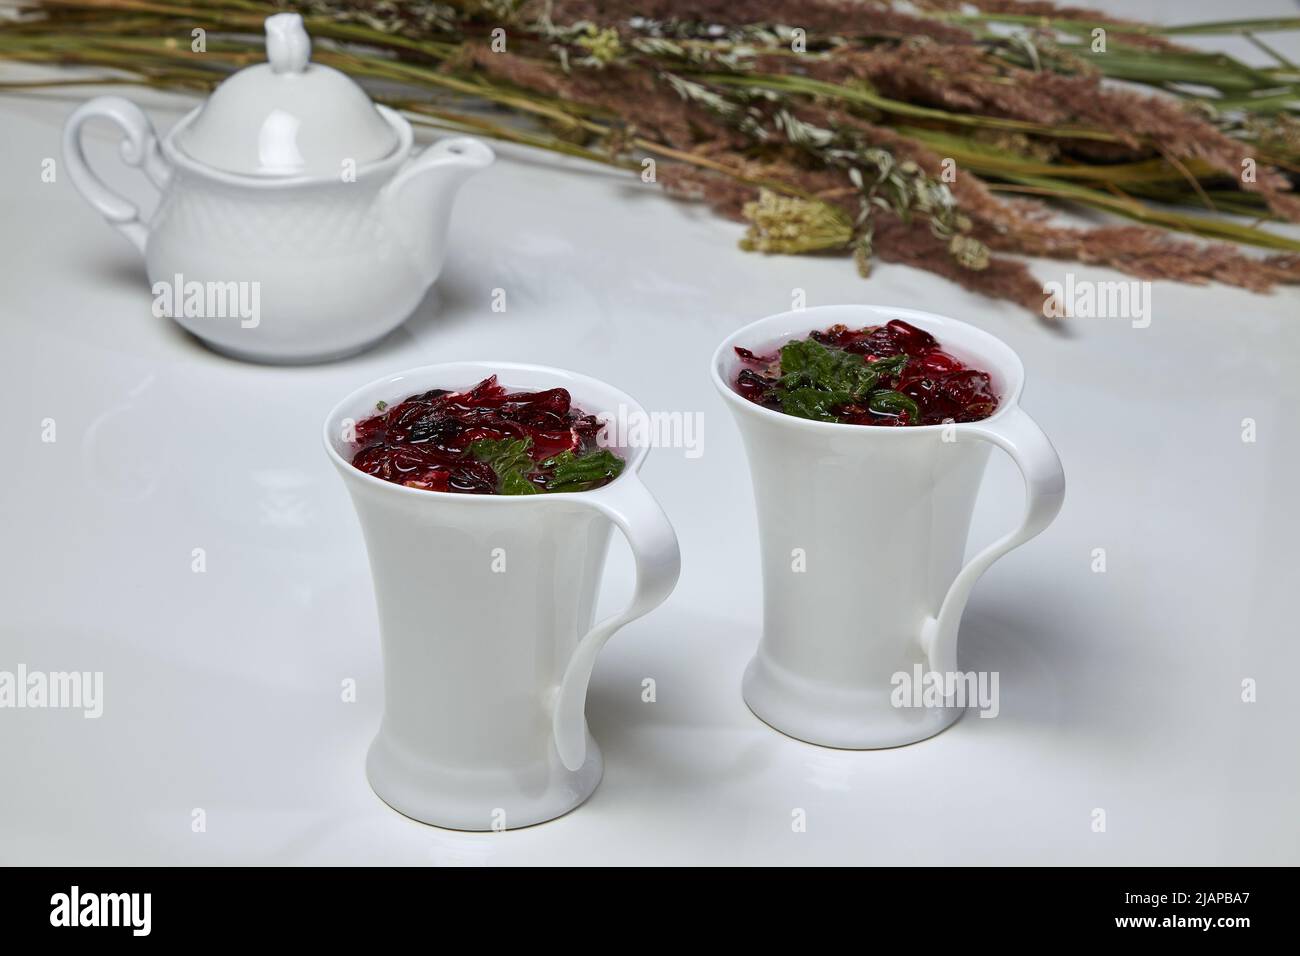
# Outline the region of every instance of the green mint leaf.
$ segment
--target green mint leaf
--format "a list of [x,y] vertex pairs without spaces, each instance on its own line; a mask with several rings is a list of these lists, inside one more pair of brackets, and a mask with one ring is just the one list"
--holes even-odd
[[839,350],[832,350],[811,339],[788,342],[781,350],[781,387],[788,389],[808,387],[847,391],[853,376],[852,365],[863,366],[862,359]]
[[479,461],[487,463],[498,477],[498,493],[512,495],[537,493],[539,489],[526,479],[526,473],[533,469],[533,463],[529,454],[532,444],[532,438],[519,439],[481,439],[470,444],[469,451],[472,457]]
[[837,391],[825,391],[812,387],[801,387],[793,389],[777,389],[777,396],[783,412],[790,415],[818,421],[839,422],[839,418],[831,409],[836,406],[847,404],[853,399],[849,392]]
[[895,356],[880,358],[870,364],[870,368],[877,373],[877,377],[891,377],[899,375],[908,363],[910,357],[905,354],[900,354]]
[[[781,350],[781,375],[777,388],[792,391],[808,387],[834,393],[846,393],[849,397],[840,402],[863,400],[882,379],[899,373],[908,360],[906,355],[893,356],[868,363],[863,356],[840,349],[829,348],[811,339],[788,342]],[[801,407],[806,403],[797,400],[794,405]]]
[[881,389],[871,393],[868,402],[868,408],[874,413],[896,417],[906,412],[908,416],[908,424],[917,424],[920,417],[919,406],[912,398],[894,390]]
[[503,495],[529,495],[541,493],[541,489],[518,470],[504,472],[500,477],[498,492]]
[[388,407],[388,402],[381,400],[376,403],[376,410],[382,412]]
[[542,462],[541,469],[546,472],[545,487],[548,492],[568,492],[585,490],[596,483],[611,480],[619,475],[626,463],[607,449],[601,449],[578,456],[569,450]]
[[532,443],[531,437],[516,439],[480,439],[470,444],[469,451],[472,457],[488,464],[495,469],[499,468],[510,469],[523,467],[531,463],[529,453]]

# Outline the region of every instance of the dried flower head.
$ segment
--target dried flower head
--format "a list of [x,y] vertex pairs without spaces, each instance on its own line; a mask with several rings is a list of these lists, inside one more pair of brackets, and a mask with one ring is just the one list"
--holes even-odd
[[752,224],[740,244],[742,249],[767,253],[800,254],[845,249],[852,243],[854,235],[853,224],[837,208],[822,202],[780,195],[763,188],[757,200],[746,203],[743,208],[744,218]]

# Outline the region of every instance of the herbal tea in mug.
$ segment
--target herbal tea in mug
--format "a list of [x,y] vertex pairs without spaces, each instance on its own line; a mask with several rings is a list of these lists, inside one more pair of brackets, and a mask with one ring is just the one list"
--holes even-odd
[[590,490],[607,484],[620,474],[625,463],[618,455],[597,445],[602,423],[571,405],[570,392],[560,387],[534,392],[512,392],[500,385],[493,374],[470,389],[459,391],[437,388],[408,397],[398,404],[377,403],[376,414],[356,423],[356,450],[350,462],[361,471],[384,480],[423,490],[472,494],[526,495]]
[[966,365],[947,352],[933,335],[898,318],[854,331],[841,324],[786,343],[770,354],[759,354],[738,345],[734,350],[744,364],[733,381],[736,391],[754,403],[795,416],[820,421],[879,426],[910,426],[974,421],[990,417],[999,406],[989,373]]

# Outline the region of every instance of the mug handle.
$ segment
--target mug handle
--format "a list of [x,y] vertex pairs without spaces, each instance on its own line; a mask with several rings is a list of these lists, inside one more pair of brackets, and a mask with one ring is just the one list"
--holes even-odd
[[955,429],[958,440],[978,440],[992,443],[1008,453],[1021,471],[1026,487],[1026,506],[1021,526],[984,549],[960,570],[951,585],[936,617],[927,618],[921,630],[921,644],[933,672],[952,673],[957,671],[956,650],[958,626],[975,583],[997,559],[1041,533],[1056,517],[1064,501],[1065,479],[1059,456],[1041,428],[1022,408],[1015,406],[990,421],[964,424]]
[[144,254],[148,231],[133,204],[107,187],[88,165],[82,145],[82,128],[88,120],[98,117],[110,119],[119,126],[125,135],[120,145],[120,155],[128,165],[141,168],[159,192],[166,188],[171,178],[171,169],[162,155],[157,136],[149,119],[136,104],[120,96],[102,96],[89,101],[73,112],[65,124],[63,136],[63,153],[72,182],[82,196]]
[[574,500],[593,507],[606,516],[623,532],[632,550],[636,568],[636,584],[631,601],[625,610],[598,623],[579,641],[569,661],[555,699],[553,714],[553,733],[558,753],[565,767],[572,771],[579,770],[586,760],[586,736],[585,705],[588,686],[598,652],[616,631],[660,605],[674,589],[680,573],[680,553],[676,534],[665,513],[635,472],[629,472],[604,488],[584,493]]

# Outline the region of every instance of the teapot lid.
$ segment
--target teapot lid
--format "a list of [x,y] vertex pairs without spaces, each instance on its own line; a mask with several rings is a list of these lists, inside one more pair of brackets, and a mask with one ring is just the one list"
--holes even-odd
[[339,176],[348,160],[358,166],[391,155],[400,138],[358,84],[336,69],[309,62],[311,42],[299,13],[279,13],[264,20],[268,61],[240,70],[221,83],[195,117],[178,134],[178,146],[193,159],[226,172],[259,176]]

